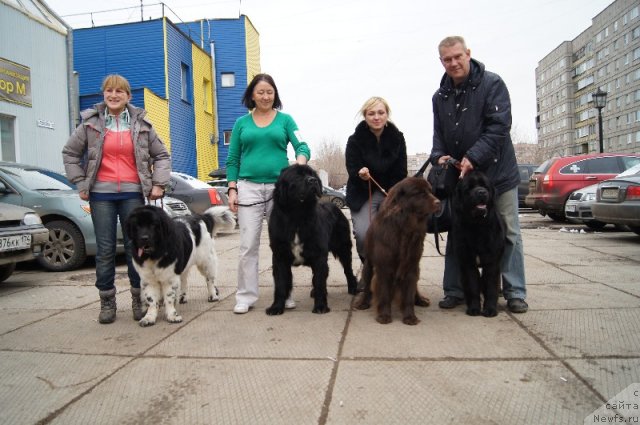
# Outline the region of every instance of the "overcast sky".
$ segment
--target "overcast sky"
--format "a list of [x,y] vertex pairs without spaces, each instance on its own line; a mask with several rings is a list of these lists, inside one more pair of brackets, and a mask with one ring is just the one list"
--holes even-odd
[[[572,40],[591,25],[591,20],[613,1],[607,0],[470,0],[444,1],[422,0],[217,0],[167,0],[165,4],[172,10],[166,13],[173,21],[237,17],[239,13],[247,15],[260,34],[261,70],[272,75],[278,87],[285,111],[293,116],[312,149],[326,141],[344,144],[361,118],[357,113],[365,100],[374,95],[387,98],[392,110],[391,118],[405,135],[408,153],[430,152],[433,129],[431,98],[438,86],[444,70],[438,59],[437,43],[448,34],[465,36],[472,57],[484,63],[488,69],[501,75],[511,94],[514,130],[521,138],[536,142],[535,68],[540,60],[564,41]],[[45,0],[48,5],[72,27],[91,26],[91,17],[96,26],[141,20],[140,0]],[[161,17],[159,4],[145,1],[143,11],[145,19]],[[82,14],[129,7],[121,12]]]

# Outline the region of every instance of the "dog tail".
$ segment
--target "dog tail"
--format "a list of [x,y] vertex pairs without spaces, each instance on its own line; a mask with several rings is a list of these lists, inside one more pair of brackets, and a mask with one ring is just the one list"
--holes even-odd
[[218,233],[223,232],[230,231],[234,229],[236,225],[236,220],[234,215],[227,206],[212,206],[203,213],[213,219],[213,225],[211,229],[209,229],[212,236]]

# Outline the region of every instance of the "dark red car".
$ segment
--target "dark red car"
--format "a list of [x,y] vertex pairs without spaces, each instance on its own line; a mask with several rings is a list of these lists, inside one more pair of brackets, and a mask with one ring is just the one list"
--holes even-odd
[[529,183],[529,193],[525,199],[526,206],[536,209],[542,214],[556,221],[565,221],[565,204],[569,196],[573,191],[611,178],[634,165],[640,162],[640,154],[604,154],[587,154],[565,157],[557,157],[547,160],[534,171]]

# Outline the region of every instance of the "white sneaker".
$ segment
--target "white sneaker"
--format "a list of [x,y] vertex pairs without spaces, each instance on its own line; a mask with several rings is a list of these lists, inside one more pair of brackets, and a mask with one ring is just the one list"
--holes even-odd
[[296,308],[296,303],[294,299],[290,297],[285,301],[285,308],[288,309],[292,309]]
[[251,307],[247,304],[241,303],[237,303],[232,311],[236,314],[244,314],[248,312],[250,308]]

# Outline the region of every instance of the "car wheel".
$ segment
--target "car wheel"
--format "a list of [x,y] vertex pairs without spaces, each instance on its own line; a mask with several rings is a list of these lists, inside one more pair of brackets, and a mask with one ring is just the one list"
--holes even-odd
[[16,263],[14,262],[15,263],[10,263],[2,265],[0,265],[0,282],[2,282],[9,278],[12,274],[16,267]]
[[49,229],[49,241],[45,243],[43,251],[41,255],[37,257],[37,261],[41,266],[50,271],[67,271],[79,268],[86,261],[86,253],[84,237],[77,227],[68,221],[52,221],[44,225]]
[[640,226],[628,226],[632,232],[637,233],[635,234],[640,235]]
[[559,222],[564,222],[566,221],[566,217],[563,215],[555,213],[547,213],[547,216],[554,221]]
[[603,229],[606,225],[607,224],[596,220],[593,220],[585,222],[585,225],[591,229],[595,230],[599,230]]
[[336,198],[338,197],[332,199],[332,203],[337,206],[337,207],[341,209],[345,206],[345,202],[340,198]]

